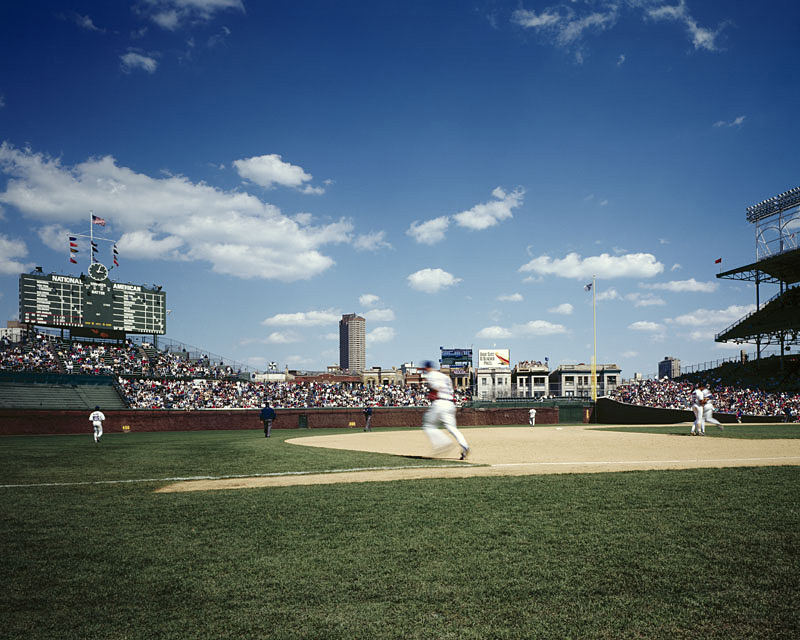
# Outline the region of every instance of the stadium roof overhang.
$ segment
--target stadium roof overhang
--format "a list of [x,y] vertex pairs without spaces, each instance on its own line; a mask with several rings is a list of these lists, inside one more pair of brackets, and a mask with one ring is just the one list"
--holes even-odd
[[747,281],[757,281],[763,283],[780,283],[793,284],[800,281],[800,248],[798,248],[765,258],[751,264],[717,274],[716,278]]

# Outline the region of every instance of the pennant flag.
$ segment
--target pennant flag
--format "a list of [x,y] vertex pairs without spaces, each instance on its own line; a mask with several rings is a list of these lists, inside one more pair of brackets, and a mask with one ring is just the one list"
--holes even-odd
[[584,290],[588,292],[592,290],[593,284],[594,283],[590,283],[584,286]]
[[77,248],[78,244],[74,242],[70,242],[69,245],[72,248]]
[[77,264],[77,260],[75,260],[71,255],[70,258],[70,262],[74,264]]
[[112,252],[113,258],[113,262],[115,266],[119,266],[118,259],[118,250],[116,244],[113,244]]
[[100,217],[93,214],[92,215],[92,223],[95,224],[102,226],[106,226],[106,222],[105,219]]
[[70,251],[70,253],[77,253],[80,251],[76,248],[72,248],[71,246]]
[[722,262],[722,258],[718,258],[720,259],[715,260],[715,264],[720,264]]

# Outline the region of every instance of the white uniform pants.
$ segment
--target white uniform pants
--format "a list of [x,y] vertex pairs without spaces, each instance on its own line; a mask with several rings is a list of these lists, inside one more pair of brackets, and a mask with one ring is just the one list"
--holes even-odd
[[98,422],[93,422],[94,437],[94,441],[97,442],[103,434],[103,429],[102,422],[96,421]]
[[449,446],[450,440],[438,427],[443,426],[463,449],[469,448],[465,439],[456,426],[455,411],[455,403],[445,400],[434,400],[424,416],[422,428],[428,437],[435,452],[440,452]]
[[694,433],[704,433],[704,414],[703,407],[699,405],[694,404],[692,408],[695,418],[695,420],[691,432]]
[[703,412],[703,417],[704,423],[710,423],[719,426],[721,423],[713,417],[714,408],[712,402],[708,402],[704,405]]

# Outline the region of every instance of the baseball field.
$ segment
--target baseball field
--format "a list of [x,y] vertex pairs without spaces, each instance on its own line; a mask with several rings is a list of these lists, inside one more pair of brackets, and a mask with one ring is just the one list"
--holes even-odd
[[3,638],[797,638],[800,628],[796,599],[800,593],[800,425],[732,425],[703,437],[687,437],[688,426],[591,428],[564,426],[463,428],[473,450],[466,462],[456,461],[456,448],[433,460],[420,430],[276,430],[269,440],[258,430],[109,434],[96,446],[89,433],[83,436],[7,437],[0,439],[0,504],[3,587],[0,598]]

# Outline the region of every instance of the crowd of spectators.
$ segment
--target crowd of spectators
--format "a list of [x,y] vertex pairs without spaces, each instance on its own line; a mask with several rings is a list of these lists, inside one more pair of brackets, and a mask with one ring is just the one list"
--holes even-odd
[[47,372],[57,370],[58,363],[51,343],[46,336],[40,334],[29,340],[24,340],[18,343],[11,341],[4,337],[0,342],[0,370],[20,372]]
[[[800,394],[784,392],[773,393],[751,388],[742,389],[720,384],[709,384],[709,390],[712,394],[712,402],[716,411],[738,415],[767,416],[777,416],[796,421],[800,415]],[[665,379],[639,381],[617,387],[610,395],[614,399],[624,403],[658,408],[681,409],[691,410],[691,393],[695,384]]]
[[[281,382],[255,382],[240,380],[200,379],[187,380],[176,379],[120,378],[119,382],[131,408],[154,409],[186,409],[259,408],[267,402],[277,408],[355,408],[367,406],[388,407],[428,406],[427,388],[388,385],[380,386],[340,383],[316,382],[307,383]],[[471,399],[463,393],[457,392],[455,400],[460,405]]]

